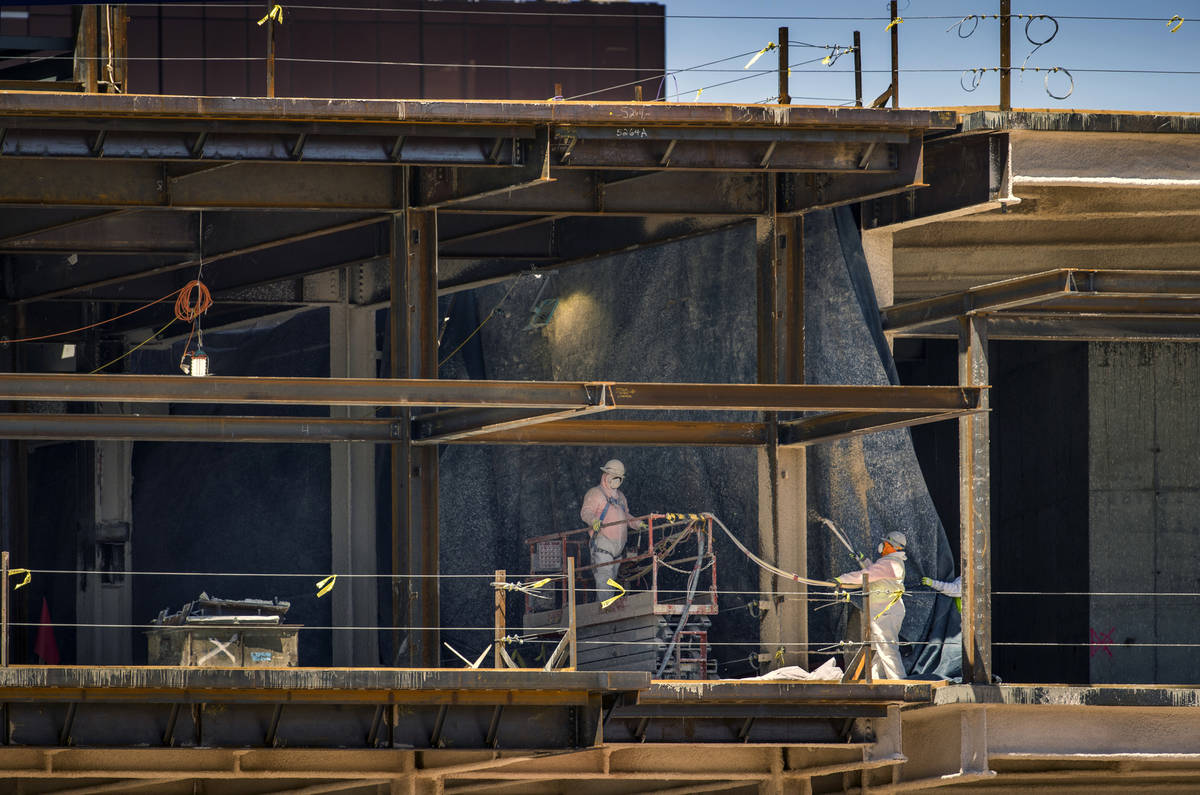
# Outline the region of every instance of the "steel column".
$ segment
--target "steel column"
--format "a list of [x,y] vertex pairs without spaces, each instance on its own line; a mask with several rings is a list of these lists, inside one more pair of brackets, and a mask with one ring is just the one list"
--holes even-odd
[[[771,176],[772,215],[762,217],[758,224],[758,372],[760,383],[799,384],[804,382],[804,284],[803,217],[778,216],[775,189],[775,176]],[[775,412],[765,414],[767,443],[759,454],[759,551],[780,567],[803,574],[807,573],[807,451],[779,448],[779,421]],[[771,654],[779,647],[790,650],[785,663],[806,666],[807,620],[806,586],[796,583],[783,584],[778,577],[764,572],[760,576],[760,590],[773,595],[771,607],[760,618],[760,640],[764,653]],[[782,591],[800,595],[785,600]]]
[[[960,508],[963,653],[963,679],[965,683],[990,684],[992,671],[991,653],[990,446],[988,393],[985,389],[981,395],[980,407],[983,411],[962,417],[959,421]],[[989,381],[987,316],[976,315],[961,318],[958,359],[960,386],[986,386]]]
[[[368,575],[376,573],[375,451],[374,445],[330,444],[331,486],[331,571]],[[351,630],[335,630],[333,634],[333,665],[338,666],[374,666],[380,663],[376,633],[361,630],[378,625],[376,583],[370,578],[359,578],[331,592],[333,626],[355,627]],[[374,377],[376,367],[375,310],[339,304],[329,307],[330,375],[336,377]],[[378,423],[371,409],[363,407],[331,407],[330,419],[363,420]]]
[[95,94],[98,89],[98,17],[99,7],[95,5],[83,5],[78,10],[79,15],[77,24],[75,48],[74,81],[83,84],[84,91]]
[[[436,667],[440,658],[438,580],[432,576],[438,574],[437,447],[413,445],[411,409],[400,411],[400,441],[393,446],[392,460],[393,498],[393,573],[404,578],[393,582],[393,626],[425,627],[409,633],[407,663],[417,667]],[[437,377],[437,296],[436,289],[437,255],[436,210],[409,210],[394,217],[392,237],[392,371],[394,376],[433,379]]]

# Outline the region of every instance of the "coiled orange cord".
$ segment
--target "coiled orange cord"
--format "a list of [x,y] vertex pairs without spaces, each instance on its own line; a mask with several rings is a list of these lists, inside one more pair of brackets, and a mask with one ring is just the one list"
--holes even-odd
[[181,321],[188,323],[194,322],[210,308],[212,301],[211,295],[207,287],[197,280],[192,280],[181,289],[175,301],[175,315]]

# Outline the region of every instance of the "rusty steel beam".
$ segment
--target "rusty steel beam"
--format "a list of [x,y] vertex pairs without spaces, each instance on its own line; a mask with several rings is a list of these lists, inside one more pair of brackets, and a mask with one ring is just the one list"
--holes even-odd
[[779,434],[781,446],[804,446],[858,436],[863,434],[924,424],[957,418],[983,409],[931,413],[920,414],[889,412],[846,412],[834,413],[782,423]]
[[[294,417],[0,413],[0,439],[49,440],[104,440],[257,443],[394,443],[402,433],[401,422],[387,418],[350,419]],[[767,424],[756,422],[735,422],[607,420],[565,420],[562,415],[575,416],[580,411],[540,412],[484,409],[467,411],[457,432],[445,431],[446,418],[418,417],[414,422],[413,445],[462,444],[582,445],[615,444],[626,446],[762,446],[768,442]],[[933,412],[926,414],[875,412],[854,412],[829,415],[780,425],[778,442],[783,446],[803,446],[873,432],[956,418],[968,412]]]
[[[288,217],[275,222],[275,226],[263,224],[249,226],[235,214],[217,219],[216,238],[209,242],[210,248],[203,252],[203,262],[207,264],[254,255],[260,255],[273,249],[374,226],[386,220],[387,216],[375,215],[328,219],[323,224],[319,214],[309,218]],[[135,263],[116,263],[104,272],[69,267],[65,264],[58,268],[44,268],[45,273],[17,274],[15,303],[24,303],[59,298],[81,292],[120,285],[199,266],[202,257],[197,253],[193,256],[147,267],[137,267]],[[342,240],[340,246],[348,258],[353,250],[357,262],[381,254],[374,247],[375,236],[369,231],[352,238],[356,246],[349,246]],[[334,253],[325,257],[320,265],[293,255],[290,271],[302,275],[328,265],[328,260],[333,260],[339,265],[346,261]],[[222,289],[220,282],[229,275],[206,279],[214,289]],[[278,279],[280,274],[272,274],[271,278],[259,277],[264,281]],[[239,276],[247,269],[239,268]]]
[[620,128],[667,125],[727,127],[806,128],[902,130],[955,129],[958,114],[951,111],[792,107],[782,116],[776,108],[758,105],[724,104],[445,100],[375,100],[342,99],[335,103],[325,100],[301,98],[245,98],[174,96],[82,96],[16,92],[0,96],[0,116],[49,116],[83,118],[210,119],[270,122],[320,122],[325,124],[402,121],[411,124],[479,125],[484,124],[590,124]]
[[[1094,314],[1082,311],[1061,314],[1025,312],[1010,317],[1004,314],[989,315],[989,338],[993,340],[1057,341],[1200,341],[1200,314],[1169,314],[1141,315],[1133,313]],[[895,337],[957,339],[957,318],[937,324],[895,333]]]
[[926,141],[923,150],[923,176],[929,187],[913,192],[874,199],[864,202],[861,211],[863,228],[869,229],[915,221],[925,221],[983,206],[990,202],[995,209],[1000,207],[1000,199],[1008,195],[1005,179],[1008,163],[1008,135],[1000,133],[990,135],[957,136]]
[[893,144],[887,150],[892,161],[889,169],[872,171],[866,168],[871,163],[865,157],[860,162],[861,169],[856,173],[806,173],[788,174],[781,193],[779,212],[783,214],[799,214],[813,210],[903,193],[926,187],[923,168],[923,139],[919,134],[911,137],[907,144]]
[[[59,209],[46,211],[42,214],[27,213],[7,214],[0,221],[0,246],[13,246],[13,250],[18,250],[15,245],[21,241],[33,240],[42,235],[49,234],[96,222],[100,222],[127,214],[130,210],[114,210],[86,211],[82,213]],[[17,226],[9,225],[14,221],[19,222]]]
[[[393,628],[393,643],[399,638],[395,628],[407,626],[408,663],[415,666],[437,667],[441,655],[440,630],[438,515],[438,448],[413,445],[411,408],[405,407],[398,412],[401,424],[400,438],[391,446],[392,514]],[[391,373],[402,378],[419,378],[432,385],[438,384],[437,317],[437,227],[436,210],[409,210],[392,218],[390,263],[391,289],[389,316],[391,340]]]
[[[963,415],[959,421],[959,500],[962,590],[962,637],[963,649],[962,672],[964,684],[992,685],[991,557],[990,428],[987,391],[981,395],[981,412]],[[989,383],[988,340],[988,322],[986,315],[961,317],[958,350],[959,385],[970,387]]]
[[988,314],[995,324],[990,335],[994,338],[1097,339],[1146,338],[1186,339],[1195,337],[1194,317],[1200,314],[1200,272],[1101,270],[1067,268],[998,282],[947,295],[898,304],[881,310],[881,320],[885,333],[903,336],[957,336],[957,318],[967,315]]
[[970,289],[966,291],[894,305],[881,310],[881,323],[886,334],[955,319],[962,315],[978,312],[996,312],[1037,303],[1072,291],[1072,271],[1068,268],[1030,276],[1011,279]]
[[0,439],[49,440],[126,440],[130,441],[300,443],[369,442],[383,443],[394,442],[399,434],[399,424],[389,419],[351,419],[312,417],[292,417],[141,415],[9,413],[0,415]]
[[608,445],[637,446],[761,446],[767,442],[766,425],[756,422],[645,421],[629,420],[566,420],[512,428],[450,439],[450,444],[549,445],[574,446]]
[[528,185],[532,172],[526,169],[484,170],[463,168],[447,173],[426,169],[418,170],[418,202],[423,206],[440,206],[442,212],[505,215],[538,214],[602,215],[755,216],[763,211],[764,189],[763,174],[679,172],[650,172],[633,179],[605,179],[602,174],[578,170],[552,170],[553,178],[511,193],[505,187],[512,185]]
[[0,375],[0,400],[28,400],[126,402],[169,402],[255,404],[543,408],[586,408],[602,405],[629,410],[768,411],[838,411],[879,410],[917,413],[978,408],[980,401],[981,387],[748,384],[691,384],[687,383],[484,381],[421,379],[335,379],[209,376],[202,378],[155,375],[105,375],[4,373]]
[[514,409],[455,409],[415,418],[413,422],[412,436],[414,444],[425,445],[467,440],[477,437],[486,437],[493,434],[609,410],[610,406],[602,404],[590,407],[552,411],[534,411]]

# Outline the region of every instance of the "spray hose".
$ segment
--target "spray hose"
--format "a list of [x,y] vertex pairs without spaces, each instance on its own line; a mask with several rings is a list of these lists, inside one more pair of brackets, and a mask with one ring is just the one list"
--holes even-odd
[[789,580],[817,587],[840,589],[842,586],[836,582],[806,578],[794,573],[783,570],[769,563],[753,553],[716,517],[710,513],[702,514],[708,517],[722,529],[739,550],[758,566],[764,570]]

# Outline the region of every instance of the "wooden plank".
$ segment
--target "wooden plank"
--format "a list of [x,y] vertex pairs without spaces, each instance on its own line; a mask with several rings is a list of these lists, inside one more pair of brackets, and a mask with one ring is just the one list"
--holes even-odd
[[597,648],[606,644],[636,641],[652,640],[661,638],[660,628],[655,626],[646,626],[644,627],[636,627],[613,633],[588,639],[585,644],[581,644],[581,648]]
[[667,643],[663,641],[648,641],[604,645],[588,651],[587,656],[587,662],[593,662],[607,660],[613,660],[626,656],[636,656],[650,652],[655,652],[659,648],[665,648]]
[[639,654],[626,656],[609,660],[600,660],[580,666],[590,671],[652,671],[657,661],[657,656],[655,652],[651,651]]
[[632,617],[600,625],[594,625],[581,629],[579,635],[580,639],[603,637],[633,629],[648,627],[666,627],[665,617],[652,615]]
[[[644,592],[623,597],[606,609],[601,609],[598,601],[576,605],[577,625],[580,632],[586,627],[605,624],[634,617],[653,615],[653,600],[650,593]],[[565,627],[566,623],[564,612],[562,608],[553,610],[526,612],[524,618],[524,626],[528,629],[539,629],[549,627]]]

